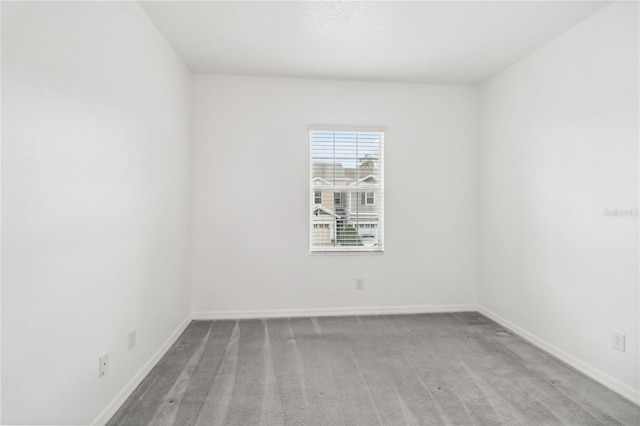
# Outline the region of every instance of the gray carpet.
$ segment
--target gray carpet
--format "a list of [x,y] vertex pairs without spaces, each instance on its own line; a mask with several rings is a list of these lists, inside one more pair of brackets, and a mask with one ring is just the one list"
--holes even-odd
[[228,321],[194,321],[111,420],[108,425],[396,425],[640,425],[639,407],[501,328],[498,324],[477,313],[453,313],[388,316],[332,317]]

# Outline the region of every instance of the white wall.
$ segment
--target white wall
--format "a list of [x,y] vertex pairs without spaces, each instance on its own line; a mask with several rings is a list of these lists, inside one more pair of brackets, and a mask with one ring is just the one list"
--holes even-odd
[[[480,99],[481,123],[479,208],[479,302],[481,306],[534,337],[556,353],[628,396],[638,399],[638,322],[638,217],[605,217],[605,209],[638,209],[638,3],[612,4],[520,62],[483,84]],[[626,333],[627,353],[611,349],[611,329]]]
[[[193,82],[194,155],[192,301],[196,316],[234,315],[267,314],[274,310],[333,310],[337,308],[475,305],[475,240],[476,89],[471,87],[438,86],[196,75]],[[381,255],[335,256],[309,255],[309,124],[385,126],[385,254]],[[365,279],[365,290],[355,291],[355,278]]]
[[[2,281],[2,421],[7,424],[87,424],[92,422],[142,366],[146,363],[189,314],[188,257],[188,234],[190,183],[189,72],[135,2],[8,3],[3,1],[2,26],[2,252],[3,256]],[[110,351],[111,371],[105,378],[98,379],[98,355]],[[127,332],[136,327],[139,346],[128,353]]]

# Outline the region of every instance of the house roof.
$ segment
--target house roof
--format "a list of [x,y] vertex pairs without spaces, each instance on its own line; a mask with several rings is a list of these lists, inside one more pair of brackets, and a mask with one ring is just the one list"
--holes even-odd
[[[323,213],[327,215],[330,215],[336,217],[340,217],[340,216],[336,214],[336,213],[329,209],[320,205],[315,205],[312,210],[312,213],[317,216]],[[314,214],[317,212],[319,214]]]
[[[378,183],[379,179],[375,175],[376,170],[368,168],[356,168],[344,167],[340,164],[320,163],[312,163],[312,175],[311,184],[319,186],[328,186],[336,184],[345,185],[353,185],[367,183]],[[366,176],[360,178],[358,177],[366,174]],[[373,178],[374,182],[368,182]]]
[[370,174],[350,184],[351,186],[356,185],[363,183],[378,183],[378,180],[374,175]]

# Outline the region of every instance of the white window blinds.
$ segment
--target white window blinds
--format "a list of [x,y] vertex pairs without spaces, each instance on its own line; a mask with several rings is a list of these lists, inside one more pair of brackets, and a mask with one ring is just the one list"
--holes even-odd
[[310,130],[311,156],[310,197],[311,212],[310,217],[310,249],[312,253],[335,252],[382,252],[384,240],[384,202],[383,183],[384,177],[383,132],[374,131]]

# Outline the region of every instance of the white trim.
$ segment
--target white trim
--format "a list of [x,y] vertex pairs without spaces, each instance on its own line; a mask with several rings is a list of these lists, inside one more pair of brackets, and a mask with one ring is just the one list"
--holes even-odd
[[522,338],[540,349],[554,356],[565,363],[636,404],[640,404],[640,392],[615,378],[603,372],[597,368],[567,353],[541,338],[482,306],[478,306],[478,312],[488,317],[498,323],[502,326],[509,329]]
[[147,376],[150,372],[162,358],[185,330],[192,320],[192,315],[188,315],[184,320],[171,335],[125,386],[116,396],[96,418],[91,424],[94,425],[105,425],[116,413],[133,392]]
[[324,182],[324,184],[328,186],[332,186],[333,184],[330,182],[320,177],[316,177],[311,180],[311,181],[313,185],[314,181],[320,181]]
[[331,125],[313,124],[308,126],[308,131],[342,131],[365,132],[375,132],[386,133],[388,129],[384,126],[366,125]]
[[477,306],[472,304],[462,304],[458,305],[421,305],[399,306],[357,307],[331,308],[289,309],[255,310],[213,311],[202,311],[193,313],[193,320],[249,319],[309,317],[340,316],[377,315],[408,314],[437,313],[462,312],[472,312],[477,311]]
[[370,178],[371,178],[376,182],[373,184],[369,184],[372,185],[378,185],[376,184],[380,181],[372,174],[370,174],[348,185],[351,186],[356,186],[360,183],[363,183]]
[[[333,217],[338,218],[341,216],[336,215],[334,212],[329,209],[322,206],[322,205],[317,204],[313,206],[312,209],[311,213],[313,214],[316,210],[322,210],[330,216],[335,216]],[[313,216],[316,217],[321,217],[319,216]]]
[[332,247],[328,246],[322,246],[319,248],[312,248],[309,253],[311,255],[355,255],[384,254],[384,251],[382,247],[377,245],[375,246],[343,246],[337,245]]
[[[345,205],[344,201],[343,192],[339,191],[334,191],[333,194],[334,203],[334,207],[344,207]],[[339,194],[339,201],[337,204],[336,201],[336,194]]]
[[[371,205],[375,205],[375,191],[365,191],[364,193],[364,197],[365,201],[364,205],[370,206]],[[369,193],[373,194],[371,198],[372,198],[373,201],[370,203],[368,202],[369,198],[368,195]]]
[[[325,248],[325,251],[313,251],[309,252],[309,256],[321,256],[319,257],[326,256],[363,256],[384,255],[384,250],[370,251],[366,251],[362,250],[356,251],[343,251],[345,250],[340,251],[336,250],[332,251],[327,251]],[[366,246],[357,246],[360,247],[368,247]],[[377,245],[372,247],[378,247]]]
[[360,184],[356,186],[352,184],[338,184],[322,185],[312,185],[310,188],[315,191],[332,192],[352,193],[371,192],[379,192],[380,187],[380,183],[370,184],[368,183]]

